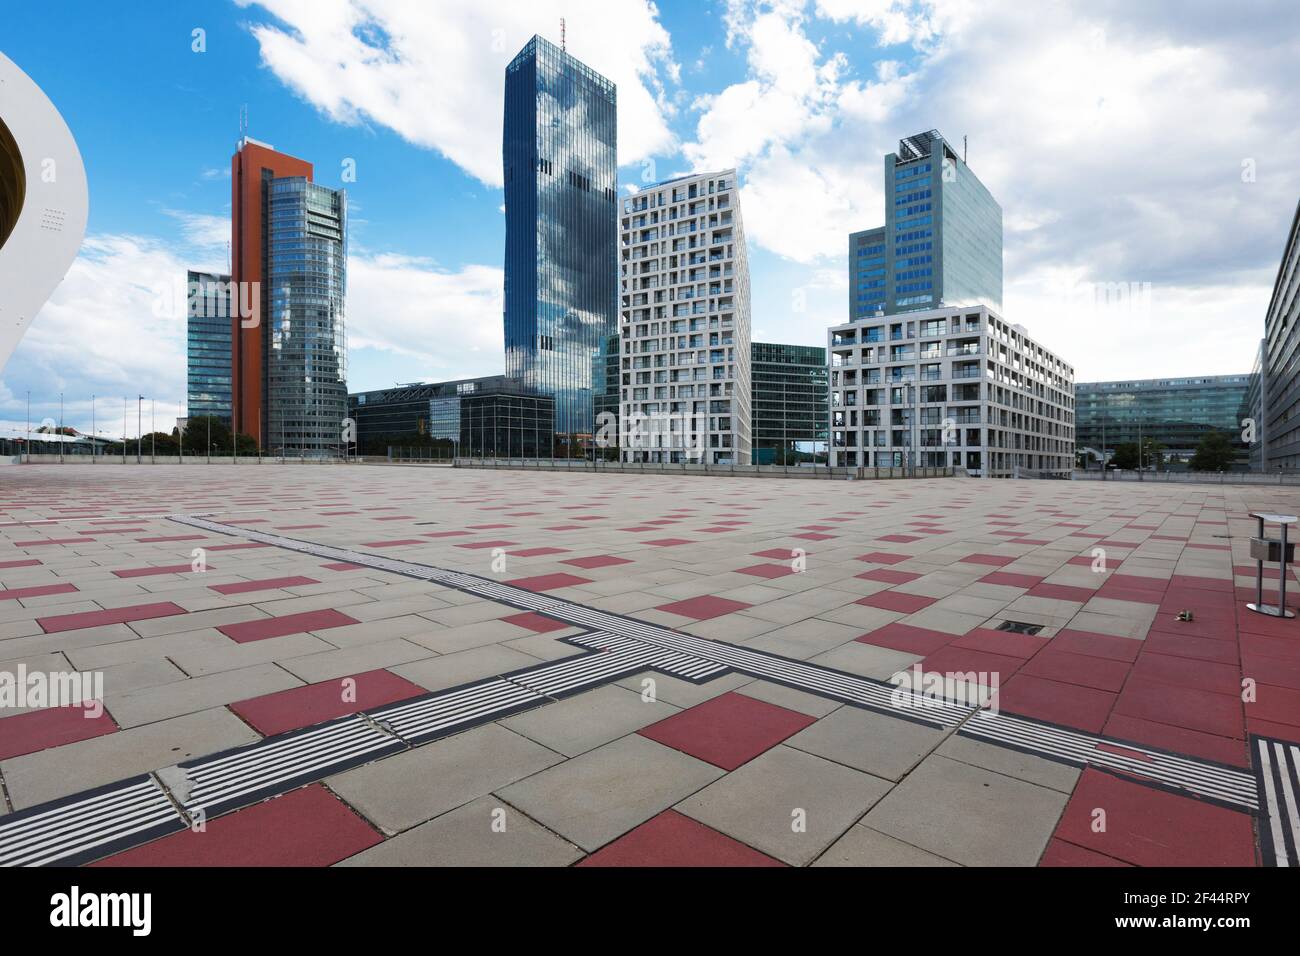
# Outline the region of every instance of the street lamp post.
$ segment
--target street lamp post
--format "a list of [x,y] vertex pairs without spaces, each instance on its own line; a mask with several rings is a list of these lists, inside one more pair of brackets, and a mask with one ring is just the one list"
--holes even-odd
[[137,464],[142,464],[142,404],[143,396],[138,394],[138,406],[137,410],[138,414],[137,425]]

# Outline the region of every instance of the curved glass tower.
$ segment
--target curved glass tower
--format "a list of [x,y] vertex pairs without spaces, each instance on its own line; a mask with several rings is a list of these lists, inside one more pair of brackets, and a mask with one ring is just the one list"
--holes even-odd
[[556,433],[562,436],[590,436],[593,431],[594,372],[610,339],[617,334],[617,231],[616,92],[614,84],[541,37],[534,36],[506,68],[503,136],[503,164],[506,228],[504,306],[505,375],[555,400]]
[[344,306],[346,279],[346,194],[315,184],[300,176],[270,180],[268,191],[267,241],[268,327],[265,334],[268,446],[273,454],[313,457],[332,455],[340,448],[342,423],[347,414],[346,361]]

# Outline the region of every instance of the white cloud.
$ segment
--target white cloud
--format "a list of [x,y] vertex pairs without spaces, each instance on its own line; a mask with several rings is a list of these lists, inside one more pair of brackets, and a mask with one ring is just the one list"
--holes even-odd
[[348,335],[350,350],[370,349],[419,360],[432,380],[476,374],[501,374],[503,358],[502,292],[504,272],[498,267],[468,265],[455,272],[440,270],[427,260],[391,254],[363,258],[354,255],[349,258]]
[[[845,268],[846,233],[883,224],[882,160],[901,136],[936,127],[958,146],[969,133],[971,166],[1004,206],[1006,313],[1075,364],[1081,379],[1247,370],[1300,182],[1300,136],[1294,52],[1300,9],[1275,9],[1266,17],[1230,16],[1208,4],[1189,5],[1177,14],[1109,0],[1035,5],[1032,15],[1012,0],[948,3],[895,0],[731,0],[726,11],[729,45],[745,53],[748,73],[723,91],[696,99],[699,121],[683,155],[711,166],[737,164],[742,182],[746,232],[751,244],[806,265]],[[1150,308],[1119,320],[1061,303],[1063,274],[1080,284],[1150,283]],[[755,320],[774,332],[787,321],[755,300]],[[1258,170],[1255,182],[1242,181],[1243,162]],[[1114,322],[1115,338],[1097,332],[1101,321]]]
[[450,0],[419,4],[396,0],[236,0],[241,6],[262,7],[280,22],[257,21],[250,28],[260,47],[264,64],[297,93],[339,123],[371,123],[390,128],[410,142],[436,150],[487,185],[501,184],[501,118],[505,66],[535,32],[556,42],[560,17],[568,17],[568,51],[618,84],[619,159],[629,163],[676,147],[663,113],[669,109],[663,77],[675,83],[679,72],[655,6],[648,0]]
[[[175,243],[151,237],[96,234],[87,237],[69,273],[28,330],[0,379],[0,428],[26,421],[26,391],[32,391],[32,420],[58,419],[58,395],[64,392],[64,421],[82,431],[91,431],[93,394],[99,430],[120,436],[125,396],[129,435],[136,434],[136,395],[145,391],[144,418],[148,430],[150,399],[156,400],[158,428],[169,431],[184,404],[186,393],[185,281],[187,268],[218,271],[224,266],[224,237],[216,252],[211,217],[167,209],[167,214],[182,223],[183,242]],[[346,322],[352,363],[374,355],[414,359],[430,379],[502,372],[501,268],[469,264],[455,271],[441,270],[426,260],[384,253],[360,255],[349,256]]]

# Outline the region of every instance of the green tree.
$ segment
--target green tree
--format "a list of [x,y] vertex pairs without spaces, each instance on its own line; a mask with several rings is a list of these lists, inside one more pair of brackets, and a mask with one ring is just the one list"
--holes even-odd
[[1111,456],[1111,464],[1116,468],[1126,470],[1132,470],[1137,468],[1139,459],[1137,442],[1126,442],[1116,445]]
[[1190,470],[1204,472],[1214,472],[1227,471],[1237,455],[1227,435],[1219,431],[1212,431],[1203,436],[1189,464]]

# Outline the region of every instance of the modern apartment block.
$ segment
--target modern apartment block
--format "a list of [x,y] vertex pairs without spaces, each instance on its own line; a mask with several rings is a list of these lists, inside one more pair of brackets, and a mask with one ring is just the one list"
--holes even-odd
[[829,329],[831,465],[852,467],[953,466],[979,477],[1012,477],[1025,473],[1065,477],[1074,470],[1074,369],[984,305],[968,308],[947,308],[851,322]]
[[853,319],[943,307],[985,305],[996,311],[1001,308],[1003,285],[1002,254],[1002,211],[999,204],[937,129],[900,139],[898,152],[885,155],[885,225],[849,235],[849,315]]
[[555,398],[556,433],[585,444],[594,429],[595,370],[603,349],[617,333],[617,214],[616,85],[545,39],[535,35],[506,67],[503,166],[506,229],[504,300],[505,373],[524,387]]
[[1300,469],[1300,204],[1297,204],[1265,318],[1265,339],[1253,392],[1257,400],[1260,447],[1253,457],[1266,472]]
[[348,395],[349,415],[357,424],[357,453],[364,455],[385,455],[390,448],[442,447],[461,455],[496,457],[550,457],[554,433],[554,398],[528,391],[517,382],[502,375],[435,383],[416,383]]
[[232,411],[232,390],[231,375],[232,341],[231,276],[189,270],[187,274],[187,412],[188,418],[213,417],[230,423]]
[[232,399],[235,428],[270,453],[308,457],[333,456],[341,447],[347,404],[344,306],[346,291],[346,193],[314,184],[312,165],[245,137],[232,159]]
[[621,306],[619,331],[621,348],[620,455],[625,461],[751,464],[750,303],[746,245],[734,169],[680,177],[650,186],[623,201],[619,271]]
[[1120,444],[1154,441],[1163,446],[1162,454],[1172,461],[1190,460],[1205,433],[1216,431],[1226,433],[1244,461],[1248,454],[1248,445],[1241,440],[1242,408],[1247,402],[1251,376],[1243,374],[1164,379],[1084,383],[1076,385],[1076,444],[1080,450],[1089,449],[1100,455],[1103,446],[1111,452]]
[[795,463],[796,459],[812,460],[816,451],[824,447],[828,437],[828,407],[826,351],[824,347],[754,342],[751,346],[751,430],[753,464]]

